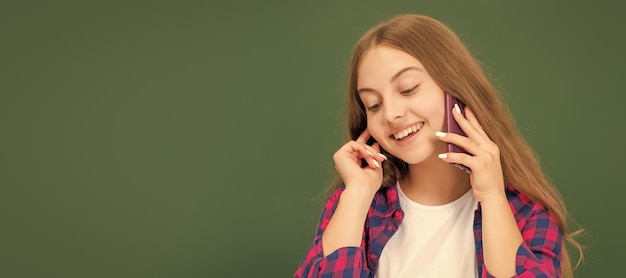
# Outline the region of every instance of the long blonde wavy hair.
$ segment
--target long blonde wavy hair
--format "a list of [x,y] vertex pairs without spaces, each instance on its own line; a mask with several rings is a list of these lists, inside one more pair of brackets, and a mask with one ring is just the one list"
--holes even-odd
[[[544,174],[537,158],[527,142],[519,133],[508,109],[497,90],[491,83],[481,67],[454,32],[437,20],[421,15],[400,15],[387,22],[374,27],[364,34],[354,47],[349,76],[347,92],[347,121],[350,139],[354,140],[367,128],[365,108],[357,93],[357,72],[360,60],[367,50],[378,45],[385,45],[397,48],[413,56],[423,64],[427,71],[443,90],[456,97],[472,109],[476,117],[491,140],[499,146],[505,183],[510,185],[529,197],[536,203],[543,204],[556,219],[566,242],[579,251],[578,264],[583,258],[582,247],[574,238],[581,230],[571,233],[567,230],[568,216],[562,199],[557,191]],[[397,179],[405,174],[408,168],[405,162],[382,150],[391,163],[383,163],[383,186],[390,186],[396,183]],[[561,268],[563,277],[573,277],[573,269],[565,243],[563,246]],[[338,177],[329,189],[333,190],[341,185],[341,181]]]

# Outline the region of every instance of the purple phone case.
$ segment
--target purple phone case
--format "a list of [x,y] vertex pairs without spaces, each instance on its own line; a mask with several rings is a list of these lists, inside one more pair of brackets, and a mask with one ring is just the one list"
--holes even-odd
[[[460,134],[458,135],[466,136],[452,115],[453,111],[454,105],[457,104],[461,110],[462,114],[465,115],[464,109],[465,105],[461,101],[449,94],[445,92],[445,118],[446,132],[451,133]],[[454,144],[448,143],[447,146],[447,151],[450,153],[469,153],[462,148]],[[470,173],[470,169],[464,165],[454,163],[455,166],[469,173]]]

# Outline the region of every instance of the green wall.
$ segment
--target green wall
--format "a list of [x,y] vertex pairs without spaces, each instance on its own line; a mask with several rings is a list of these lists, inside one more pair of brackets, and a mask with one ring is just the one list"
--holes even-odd
[[13,1],[0,2],[0,277],[290,277],[310,244],[324,198],[322,189],[333,176],[331,156],[343,141],[343,93],[351,47],[363,31],[395,14],[414,12],[427,14],[448,23],[466,41],[505,95],[521,129],[541,157],[543,165],[563,195],[574,218],[586,229],[587,258],[576,277],[613,277],[622,272],[626,246],[622,197],[626,192],[621,174],[626,155],[623,117],[626,55],[624,2],[612,1],[363,1],[315,3],[311,1],[169,1],[75,1]]

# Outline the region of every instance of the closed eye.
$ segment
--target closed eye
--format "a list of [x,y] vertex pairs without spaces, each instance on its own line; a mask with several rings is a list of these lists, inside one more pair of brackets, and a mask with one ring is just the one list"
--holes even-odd
[[401,91],[400,94],[405,95],[409,95],[415,92],[416,90],[419,86],[419,84],[418,84],[413,87],[409,89]]
[[375,104],[366,108],[366,109],[368,112],[371,111],[375,111],[379,109],[380,107],[380,103],[376,103],[378,104]]

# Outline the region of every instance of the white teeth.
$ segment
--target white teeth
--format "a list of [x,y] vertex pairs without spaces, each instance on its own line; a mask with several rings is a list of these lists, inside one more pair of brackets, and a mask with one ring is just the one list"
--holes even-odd
[[393,135],[397,141],[407,136],[412,133],[416,132],[422,128],[423,124],[424,123],[420,123],[413,126],[407,128],[403,130],[393,134]]

